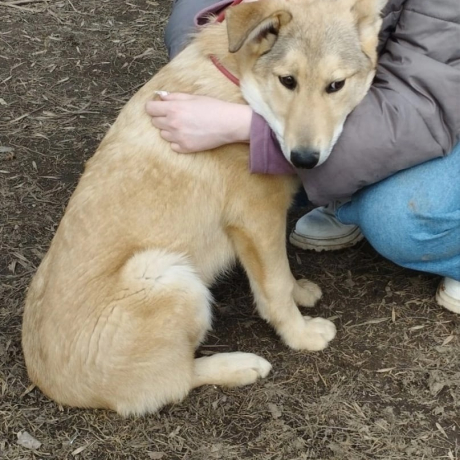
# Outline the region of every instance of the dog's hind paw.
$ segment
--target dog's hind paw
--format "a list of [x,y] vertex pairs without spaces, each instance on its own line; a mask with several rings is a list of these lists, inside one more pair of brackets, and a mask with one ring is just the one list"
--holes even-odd
[[314,306],[318,300],[322,297],[322,292],[320,287],[316,284],[306,279],[301,279],[296,281],[293,294],[295,303],[300,306],[309,307]]
[[195,360],[195,378],[199,385],[208,384],[221,385],[231,387],[242,386],[254,383],[260,378],[265,378],[272,368],[271,364],[263,358],[251,353],[234,352],[232,353],[221,353],[208,357],[199,358]]
[[294,349],[300,350],[319,351],[327,347],[329,343],[336,335],[336,328],[333,322],[320,317],[314,318],[303,316],[304,323],[303,327],[297,328],[296,334],[292,334],[285,340],[287,345]]
[[226,361],[225,370],[231,380],[226,384],[229,386],[242,386],[254,383],[254,382],[260,378],[265,378],[272,368],[271,364],[263,358],[251,353],[245,353],[237,352],[231,354],[231,360]]

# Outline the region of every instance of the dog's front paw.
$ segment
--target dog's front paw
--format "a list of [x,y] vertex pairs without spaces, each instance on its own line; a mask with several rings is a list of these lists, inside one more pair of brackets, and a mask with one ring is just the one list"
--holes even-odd
[[318,300],[322,297],[322,291],[318,285],[306,279],[301,279],[296,281],[294,288],[294,294],[293,292],[294,300],[297,305],[308,307],[314,306]]
[[298,350],[318,351],[323,350],[336,335],[336,328],[333,322],[320,317],[313,318],[304,315],[303,320],[304,322],[303,327],[296,328],[296,332],[285,339],[287,345],[292,348]]

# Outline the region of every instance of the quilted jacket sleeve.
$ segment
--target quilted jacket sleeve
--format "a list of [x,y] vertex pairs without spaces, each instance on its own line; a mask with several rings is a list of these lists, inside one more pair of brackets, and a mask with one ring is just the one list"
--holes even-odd
[[[328,160],[316,169],[298,171],[310,200],[315,204],[323,205],[335,199],[349,197],[360,188],[378,181],[398,171],[449,153],[460,139],[460,2],[456,0],[439,0],[434,2],[415,0],[406,0],[402,5],[394,29],[384,45],[379,62],[377,74],[370,92],[348,118],[342,135]],[[253,154],[274,155],[277,146],[269,146],[264,152],[252,147]],[[277,173],[270,169],[271,162],[269,157],[264,163],[267,170],[254,172]],[[250,164],[262,164],[254,161]]]

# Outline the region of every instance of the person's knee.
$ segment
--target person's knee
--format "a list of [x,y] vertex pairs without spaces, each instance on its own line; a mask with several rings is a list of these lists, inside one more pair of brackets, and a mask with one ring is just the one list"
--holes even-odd
[[343,223],[358,225],[364,235],[373,247],[385,257],[402,266],[413,268],[432,263],[437,260],[447,260],[460,253],[460,189],[457,184],[460,165],[460,143],[449,156],[431,161],[400,172],[378,183],[363,189],[355,194],[352,201],[338,210],[337,218]]
[[407,266],[424,257],[427,249],[427,243],[430,238],[429,231],[436,231],[435,227],[428,225],[425,217],[418,212],[416,203],[411,200],[397,197],[383,187],[366,190],[358,197],[357,204],[359,211],[359,225],[363,234],[369,242],[381,255],[399,265]]
[[175,1],[170,17],[165,29],[164,41],[168,51],[168,55],[171,60],[174,57],[184,48],[188,41],[190,35],[194,30],[195,27],[194,22],[194,14],[195,12],[190,4],[191,2],[185,3],[182,1]]
[[174,58],[190,41],[193,34],[196,30],[195,19],[198,13],[216,3],[216,0],[196,0],[192,1],[186,0],[175,0],[174,2],[169,20],[165,30],[164,42],[168,50],[168,54],[170,59]]

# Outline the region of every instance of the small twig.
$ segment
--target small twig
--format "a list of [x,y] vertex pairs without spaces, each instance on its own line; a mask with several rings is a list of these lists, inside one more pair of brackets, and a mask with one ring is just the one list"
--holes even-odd
[[46,2],[49,0],[12,0],[14,1],[9,1],[3,2],[1,3],[9,6],[16,5],[21,5],[25,4],[42,2]]
[[[76,9],[71,1],[72,0],[68,0],[69,3],[74,11],[75,12],[81,14],[81,12]],[[43,0],[45,1],[47,0]]]
[[325,380],[320,372],[317,364],[315,362],[316,370],[325,387],[328,388],[327,382]]
[[18,5],[12,4],[7,3],[9,2],[1,2],[0,0],[0,7],[3,6],[14,8],[23,11],[32,12],[36,12],[36,10],[28,8],[22,7]]
[[44,106],[42,106],[34,110],[24,114],[8,122],[8,124],[13,124],[19,121],[44,108]]

